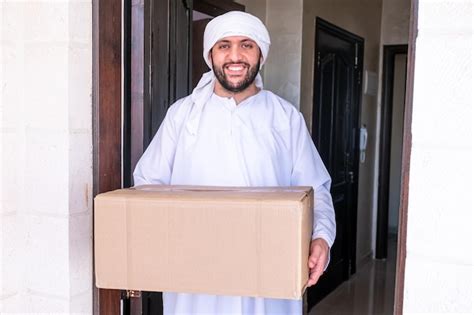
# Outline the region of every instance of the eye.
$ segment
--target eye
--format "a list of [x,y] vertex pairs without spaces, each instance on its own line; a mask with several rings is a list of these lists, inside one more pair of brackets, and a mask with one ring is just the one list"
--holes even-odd
[[246,49],[252,49],[253,47],[253,43],[249,42],[244,42],[243,44],[242,42],[242,47]]
[[227,49],[231,46],[229,44],[225,43],[220,43],[222,44],[218,44],[218,49],[223,50],[223,49]]

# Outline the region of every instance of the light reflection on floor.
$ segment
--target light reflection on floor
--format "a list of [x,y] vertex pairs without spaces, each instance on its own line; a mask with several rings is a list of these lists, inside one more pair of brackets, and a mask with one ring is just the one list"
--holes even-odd
[[387,260],[373,260],[361,267],[355,275],[341,285],[312,309],[309,315],[383,315],[393,315],[396,257],[396,240],[391,238],[388,245],[388,256]]

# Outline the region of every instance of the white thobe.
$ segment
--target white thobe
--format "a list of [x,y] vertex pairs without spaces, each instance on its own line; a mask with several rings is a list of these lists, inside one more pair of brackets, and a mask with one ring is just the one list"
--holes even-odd
[[[331,247],[335,237],[335,223],[333,206],[329,191],[330,185],[330,178],[313,143],[301,114],[294,106],[269,91],[263,90],[237,105],[233,99],[212,95],[201,111],[197,125],[192,113],[193,103],[187,98],[180,100],[170,107],[166,116],[156,135],[138,163],[134,173],[135,185],[151,184],[198,185],[223,186],[313,186],[315,193],[315,201],[313,231],[313,238],[324,238]],[[302,314],[302,300],[275,299],[163,292],[164,314]]]

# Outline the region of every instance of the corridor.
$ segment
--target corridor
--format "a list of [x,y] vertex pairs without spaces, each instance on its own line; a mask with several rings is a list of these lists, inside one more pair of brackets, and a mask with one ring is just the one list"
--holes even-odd
[[347,281],[342,284],[313,308],[309,314],[310,315],[389,315],[393,314],[394,291],[395,285],[396,255],[396,239],[393,237],[389,239],[387,260],[372,260],[364,265]]

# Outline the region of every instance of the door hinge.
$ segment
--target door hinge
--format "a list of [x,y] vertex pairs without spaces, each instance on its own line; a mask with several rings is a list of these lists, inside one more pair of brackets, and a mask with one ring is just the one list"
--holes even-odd
[[319,51],[317,54],[317,66],[319,69],[320,65],[321,54]]

